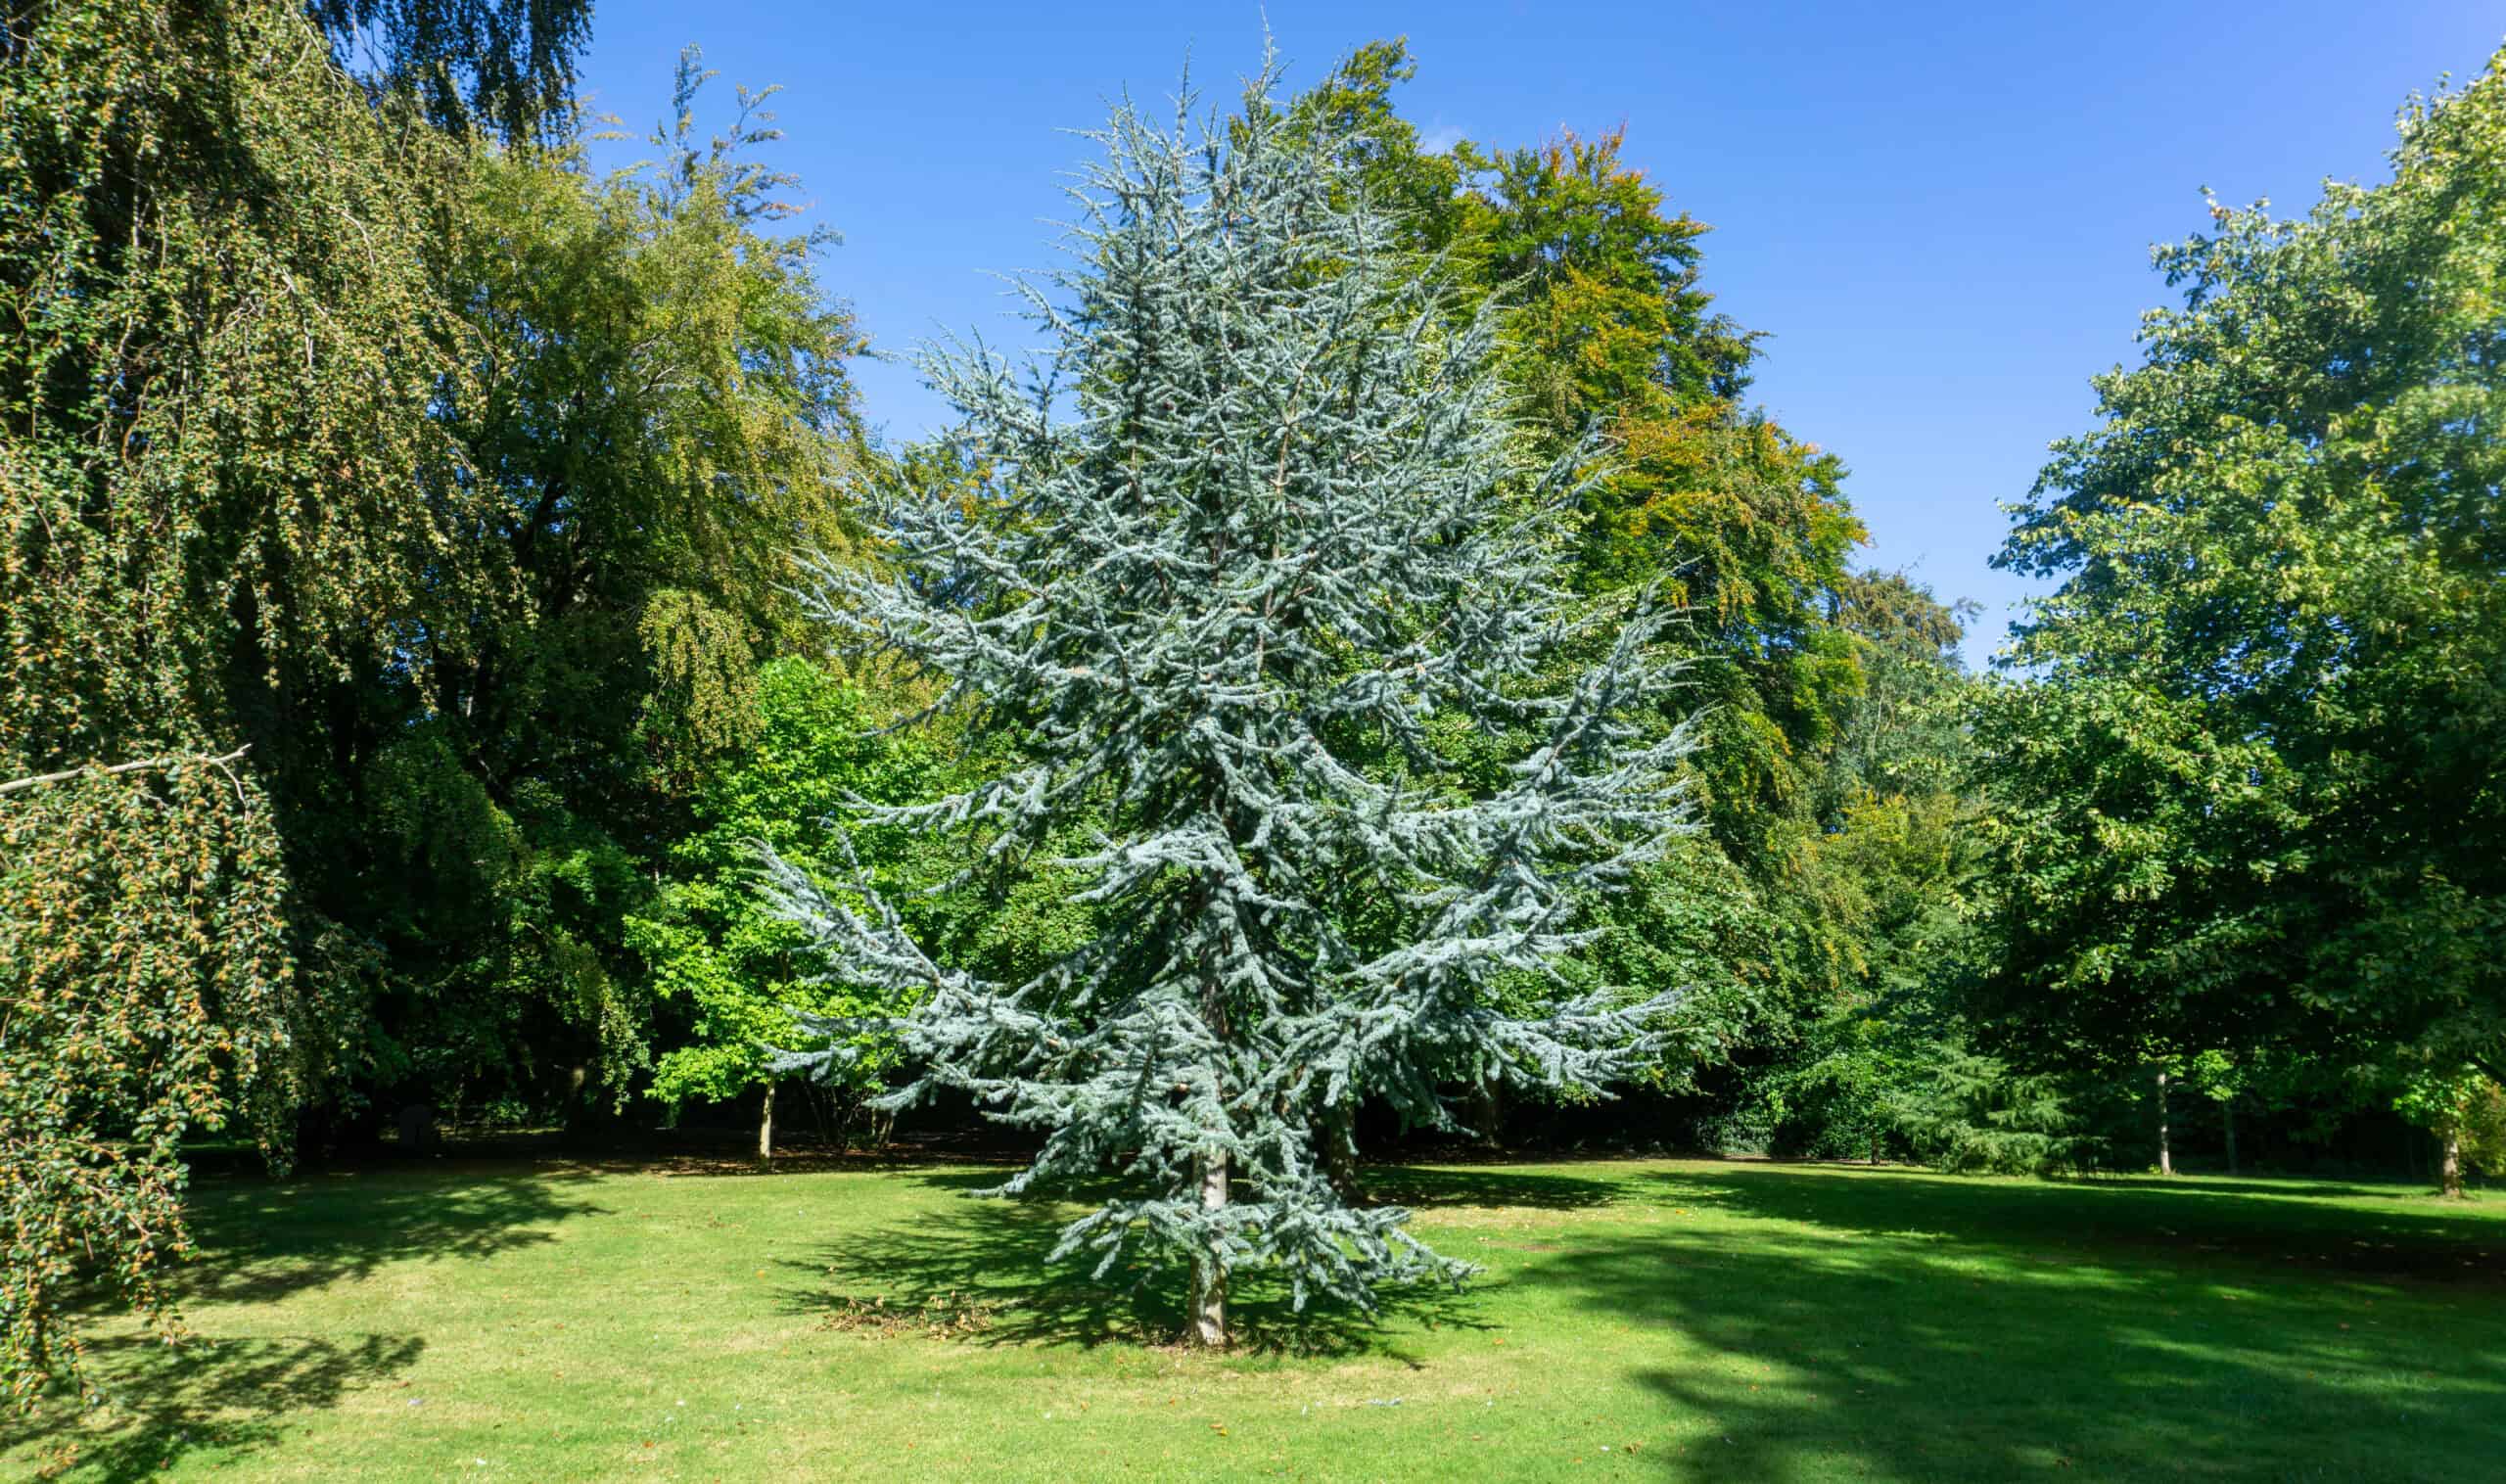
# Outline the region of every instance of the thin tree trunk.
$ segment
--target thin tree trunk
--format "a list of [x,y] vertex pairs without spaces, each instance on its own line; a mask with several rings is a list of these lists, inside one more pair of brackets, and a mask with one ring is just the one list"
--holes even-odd
[[2170,1177],[2174,1172],[2172,1167],[2169,1123],[2168,1097],[2169,1076],[2162,1070],[2157,1074],[2158,1139],[2159,1174]]
[[1343,1201],[1354,1204],[1360,1199],[1352,1128],[1355,1113],[1352,1105],[1344,1103],[1326,1111],[1317,1124],[1321,1143],[1320,1160],[1324,1177]]
[[[1210,1348],[1223,1348],[1228,1342],[1225,1313],[1227,1275],[1220,1258],[1219,1239],[1213,1234],[1208,1251],[1196,1265],[1190,1319],[1191,1337],[1196,1344]],[[1228,1164],[1224,1150],[1205,1156],[1199,1163],[1200,1200],[1205,1211],[1215,1212],[1225,1207],[1228,1197]]]
[[775,1086],[770,1080],[764,1085],[758,1138],[758,1156],[761,1161],[770,1161],[773,1151]]
[[565,1136],[570,1141],[581,1139],[591,1132],[593,1109],[588,1105],[588,1067],[579,1063],[566,1069],[563,1113]]
[[839,1153],[849,1148],[849,1117],[839,1113],[835,1097],[830,1090],[806,1080],[802,1086],[804,1102],[822,1143]]
[[1473,1083],[1473,1107],[1472,1118],[1475,1125],[1475,1141],[1479,1146],[1492,1149],[1499,1148],[1502,1142],[1500,1133],[1504,1118],[1503,1083],[1500,1079],[1489,1078]]
[[[1223,1348],[1228,1342],[1225,1312],[1227,1277],[1217,1215],[1228,1205],[1228,1157],[1225,1148],[1216,1148],[1195,1158],[1200,1203],[1212,1226],[1206,1247],[1196,1263],[1188,1322],[1192,1341],[1203,1348]],[[1201,1018],[1214,1040],[1224,1048],[1231,1040],[1228,1005],[1219,969],[1222,944],[1201,950]],[[1227,1103],[1221,1066],[1212,1066],[1214,1104],[1224,1113]],[[1227,814],[1223,799],[1214,795],[1210,802],[1210,814],[1225,826]],[[1214,875],[1203,887],[1202,906],[1214,900],[1221,885]]]
[[2439,1172],[2441,1195],[2449,1199],[2459,1199],[2464,1195],[2460,1137],[2457,1132],[2449,1130],[2443,1135],[2441,1163]]
[[2236,1119],[2233,1098],[2221,1103],[2228,1173],[2232,1176],[2239,1173],[2239,1161]]

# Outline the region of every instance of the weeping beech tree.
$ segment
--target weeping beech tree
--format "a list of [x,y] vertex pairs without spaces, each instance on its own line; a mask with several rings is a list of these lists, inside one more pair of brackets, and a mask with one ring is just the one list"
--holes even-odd
[[[1023,286],[1049,348],[1019,370],[978,348],[935,348],[924,369],[964,415],[957,455],[984,475],[982,500],[897,495],[885,513],[886,564],[810,563],[813,610],[851,643],[932,673],[940,700],[1019,760],[982,786],[913,807],[862,807],[871,821],[984,833],[994,860],[1052,858],[1074,875],[1100,930],[1021,983],[995,982],[925,949],[866,881],[825,881],[767,855],[769,889],[840,977],[919,1002],[894,1029],[920,1076],[890,1098],[896,1108],[955,1089],[1007,1124],[1047,1131],[1034,1165],[991,1193],[1032,1193],[1113,1173],[1122,1192],[1065,1229],[1055,1255],[1190,1275],[1189,1336],[1223,1345],[1230,1273],[1274,1271],[1301,1309],[1319,1294],[1370,1310],[1384,1284],[1469,1274],[1405,1234],[1406,1211],[1351,1208],[1327,1177],[1360,1095],[1378,1097],[1415,1125],[1455,1132],[1459,1089],[1506,1081],[1593,1093],[1652,1045],[1647,1028],[1669,1005],[1568,985],[1578,902],[1657,855],[1690,820],[1674,768],[1690,738],[1660,721],[1677,670],[1659,657],[1663,615],[1638,601],[1605,616],[1573,606],[1560,584],[1562,504],[1580,492],[1574,464],[1527,469],[1496,364],[1493,319],[1454,313],[1438,266],[1396,252],[1394,224],[1334,162],[1335,141],[1293,140],[1268,100],[1276,62],[1249,83],[1242,116],[1197,122],[1187,95],[1165,125],[1124,104],[1092,138],[1105,153],[1077,183],[1071,267]],[[827,1047],[782,1054],[782,1070],[827,1069],[859,1043],[859,1024],[801,1017]]]
[[427,409],[461,372],[429,332],[445,318],[426,267],[427,184],[462,162],[432,130],[395,128],[338,72],[301,9],[285,0],[48,0],[0,13],[0,1381],[25,1406],[76,1361],[98,1296],[116,1296],[173,1334],[162,1265],[190,1249],[182,1219],[184,1141],[216,1131],[256,1139],[282,1160],[289,1105],[320,1066],[340,1013],[338,977],[300,971],[302,951],[331,942],[302,914],[271,784],[271,756],[312,719],[289,704],[291,676],[347,674],[383,662],[450,573],[473,487]]

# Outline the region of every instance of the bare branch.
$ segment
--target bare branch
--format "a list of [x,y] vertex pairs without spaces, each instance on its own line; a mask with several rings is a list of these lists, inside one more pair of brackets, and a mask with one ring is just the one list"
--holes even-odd
[[0,795],[88,776],[104,776],[156,768],[194,765],[216,766],[223,769],[244,757],[250,749],[248,745],[219,756],[181,754],[135,761],[100,767],[92,765],[23,777],[0,783]]

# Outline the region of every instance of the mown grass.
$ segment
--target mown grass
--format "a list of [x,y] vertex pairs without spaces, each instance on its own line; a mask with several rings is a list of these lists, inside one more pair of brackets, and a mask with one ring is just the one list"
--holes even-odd
[[1410,1295],[1373,1326],[1337,1317],[1296,1323],[1273,1298],[1249,1296],[1253,1344],[1216,1359],[1155,1343],[1171,1313],[1041,1266],[1060,1210],[957,1198],[984,1176],[956,1168],[731,1171],[543,1162],[424,1164],[274,1183],[228,1180],[198,1192],[206,1255],[188,1275],[195,1341],[176,1353],[122,1338],[98,1347],[110,1407],[0,1423],[0,1476],[339,1479],[1151,1478],[2166,1479],[2475,1480],[2506,1471],[2506,1199],[2452,1206],[2405,1189],[2204,1179],[2053,1183],[1834,1168],[1681,1161],[1375,1171],[1378,1188],[1417,1206],[1419,1232],[1489,1270],[1468,1295]]

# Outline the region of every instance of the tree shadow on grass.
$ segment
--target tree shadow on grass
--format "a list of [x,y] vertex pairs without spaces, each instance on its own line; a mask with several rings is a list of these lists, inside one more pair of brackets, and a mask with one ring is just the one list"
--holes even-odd
[[[281,1181],[244,1177],[203,1180],[193,1189],[187,1213],[201,1255],[168,1274],[176,1304],[197,1331],[174,1347],[141,1336],[114,1335],[88,1343],[87,1368],[112,1404],[99,1414],[82,1414],[67,1386],[57,1387],[39,1414],[0,1419],[0,1453],[24,1453],[37,1466],[104,1480],[151,1477],[186,1451],[246,1452],[277,1440],[290,1415],[324,1408],[413,1364],[424,1342],[415,1336],[370,1335],[351,1345],[315,1338],[243,1338],[216,1334],[216,1308],[275,1304],[297,1293],[367,1275],[392,1263],[477,1260],[550,1240],[559,1221],[602,1211],[568,1189],[588,1176],[574,1167],[443,1162],[369,1169]],[[115,1310],[85,1317],[97,1328],[117,1325]]]
[[[1175,1345],[1183,1327],[1184,1274],[1178,1268],[1152,1273],[1132,1265],[1095,1279],[1092,1255],[1050,1261],[1062,1228],[1086,1209],[1078,1204],[978,1197],[951,1204],[935,1216],[783,1263],[796,1284],[781,1295],[787,1313],[818,1317],[828,1327],[892,1336],[910,1334],[990,1345]],[[1317,1299],[1298,1312],[1284,1282],[1258,1272],[1239,1272],[1230,1278],[1230,1317],[1236,1351],[1260,1355],[1337,1357],[1368,1354],[1419,1364],[1400,1343],[1403,1327],[1484,1327],[1471,1314],[1467,1298],[1445,1283],[1414,1283],[1380,1293],[1375,1315]],[[968,1194],[999,1183],[1000,1173],[936,1172],[917,1177],[925,1183]]]
[[2365,1277],[2403,1277],[2506,1290],[2506,1220],[2427,1200],[2418,1206],[2350,1206],[2327,1199],[2289,1199],[2302,1189],[2251,1195],[2209,1183],[2005,1181],[1856,1170],[1850,1167],[1758,1167],[1725,1171],[1674,1170],[1652,1174],[1653,1198],[1707,1205],[1736,1214],[1871,1234],[1921,1233],[1950,1245],[2025,1247],[2036,1261],[2092,1250],[2186,1265],[2258,1263]]
[[313,1338],[192,1338],[176,1349],[145,1336],[118,1337],[90,1344],[87,1360],[105,1394],[105,1405],[89,1414],[66,1393],[50,1399],[44,1411],[29,1414],[0,1414],[0,1455],[21,1453],[40,1476],[127,1481],[155,1478],[189,1453],[230,1456],[274,1444],[297,1414],[333,1407],[347,1394],[381,1382],[415,1364],[425,1343],[415,1335],[369,1334],[351,1345]]
[[1536,1172],[1518,1167],[1402,1166],[1364,1166],[1359,1184],[1368,1203],[1424,1210],[1455,1207],[1525,1207],[1543,1210],[1584,1209],[1609,1205],[1629,1195],[1626,1182]]
[[178,1301],[184,1305],[271,1303],[291,1293],[367,1275],[386,1264],[407,1261],[469,1261],[551,1240],[554,1225],[574,1217],[606,1213],[568,1189],[591,1178],[591,1171],[572,1166],[445,1163],[328,1174],[282,1182],[231,1180],[205,1183],[195,1190],[189,1214],[203,1255],[176,1274]]
[[2429,1185],[2411,1182],[2335,1183],[2301,1177],[2279,1181],[2268,1178],[2200,1175],[2165,1177],[2093,1174],[2060,1182],[2107,1189],[2114,1188],[2270,1196],[2288,1198],[2407,1198],[2428,1192]]
[[[2460,1261],[2506,1234],[2499,1224],[2258,1199],[1766,1168],[1745,1172],[1660,1172],[1669,1220],[1541,1261],[1515,1275],[1639,1335],[1636,1380],[1667,1401],[1691,1430],[1646,1449],[1671,1478],[1773,1481],[1832,1476],[1916,1480],[2224,1478],[2399,1480],[2489,1477],[2506,1452],[2506,1311],[2495,1267]],[[2376,1278],[2288,1262],[2321,1244],[2312,1216],[2346,1218],[2392,1244]],[[1679,1218],[1707,1206],[1763,1223],[1744,1229]],[[2182,1239],[2143,1240],[2135,1229],[2162,1220]]]

